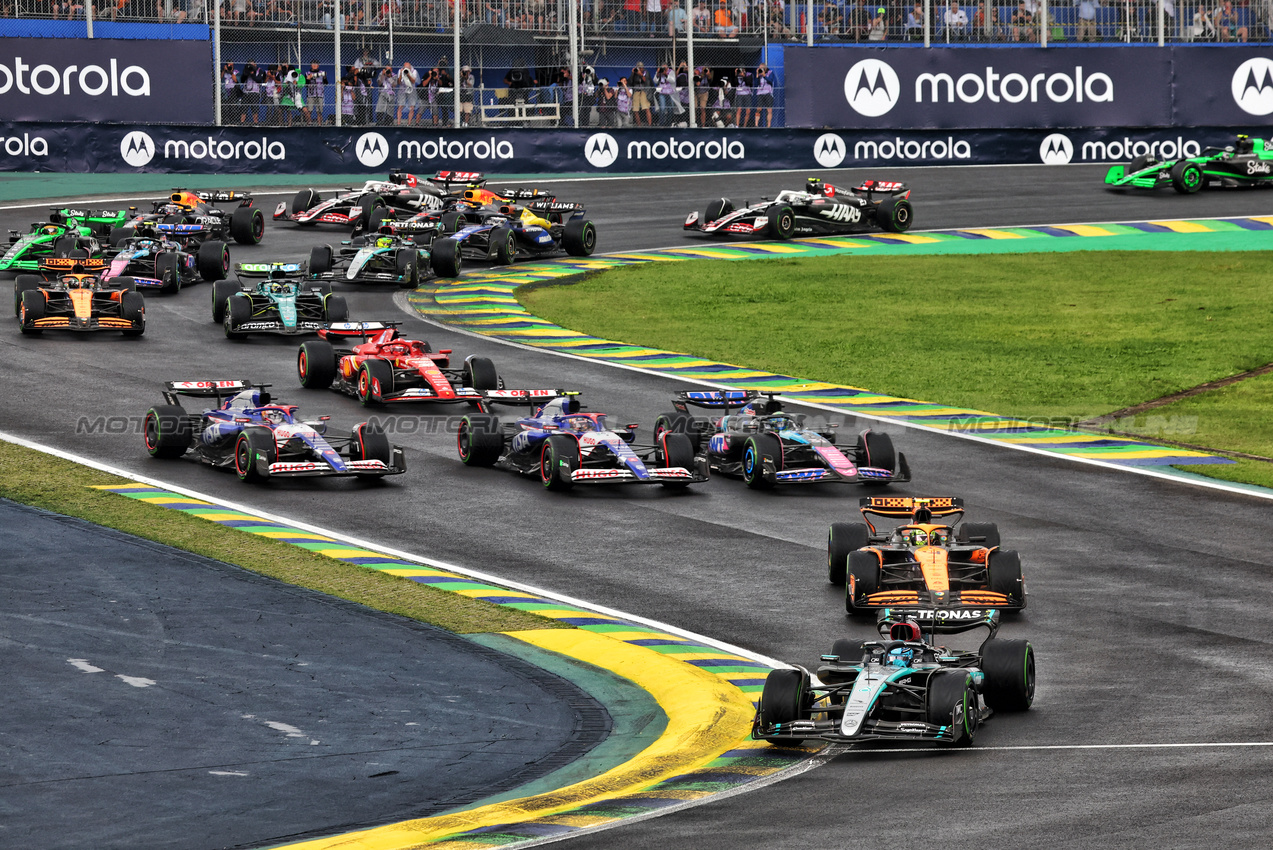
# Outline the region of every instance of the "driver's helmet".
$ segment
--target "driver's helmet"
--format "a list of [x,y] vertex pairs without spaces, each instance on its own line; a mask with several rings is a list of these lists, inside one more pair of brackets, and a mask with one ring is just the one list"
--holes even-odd
[[1249,136],[1243,135],[1238,135],[1236,143],[1236,152],[1239,154],[1248,154],[1253,152],[1254,148],[1253,140]]
[[909,545],[914,546],[921,546],[928,545],[929,541],[929,536],[924,530],[911,529],[906,534],[906,540]]
[[887,665],[900,668],[905,668],[909,667],[914,656],[914,650],[908,647],[897,647],[889,651],[886,660]]
[[375,241],[375,248],[388,248],[392,246],[393,242],[393,238],[390,236],[378,236]]
[[393,356],[406,356],[410,354],[411,350],[410,346],[404,343],[397,343],[396,342],[387,345],[382,349],[383,353]]
[[86,280],[80,277],[71,275],[63,278],[63,283],[66,288],[71,289],[77,289],[86,288],[88,284]]
[[288,285],[285,283],[276,281],[270,284],[270,292],[276,294],[285,293],[288,289]]
[[572,416],[566,419],[566,428],[572,431],[582,433],[591,430],[592,424],[588,418],[583,416]]
[[949,541],[949,532],[938,529],[930,532],[928,536],[929,545],[938,546],[948,545]]
[[788,416],[779,414],[771,416],[767,419],[766,424],[767,429],[771,431],[785,431],[796,430],[795,421]]
[[823,194],[824,188],[824,183],[821,178],[815,177],[810,177],[807,181],[806,192],[813,194]]
[[58,235],[64,232],[63,228],[59,226],[49,224],[51,225],[45,225],[41,230],[42,234],[47,235]]
[[286,422],[286,416],[283,411],[275,408],[270,408],[262,411],[261,416],[268,421],[275,424],[282,424]]

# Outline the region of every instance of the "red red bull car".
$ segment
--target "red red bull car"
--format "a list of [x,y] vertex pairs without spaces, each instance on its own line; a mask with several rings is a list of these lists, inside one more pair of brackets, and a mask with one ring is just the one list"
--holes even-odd
[[696,211],[689,214],[684,224],[685,231],[704,235],[775,239],[784,240],[795,237],[844,235],[874,229],[901,234],[913,224],[913,210],[910,200],[911,191],[901,182],[867,180],[852,189],[836,187],[817,178],[810,178],[804,190],[783,190],[773,200],[766,199],[737,208],[730,199],[724,198],[709,202],[703,212]]
[[451,349],[434,351],[427,342],[400,337],[395,322],[340,322],[317,331],[322,339],[306,342],[300,347],[297,364],[301,385],[307,388],[331,388],[359,399],[364,404],[411,402],[467,402],[477,407],[483,399],[483,391],[499,389],[500,380],[491,359],[469,355],[458,368],[451,366]]

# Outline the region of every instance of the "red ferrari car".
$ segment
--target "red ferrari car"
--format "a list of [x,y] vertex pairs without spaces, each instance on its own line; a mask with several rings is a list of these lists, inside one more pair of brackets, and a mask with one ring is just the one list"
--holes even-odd
[[467,402],[478,405],[483,397],[483,392],[500,388],[500,380],[491,359],[469,355],[458,369],[451,367],[451,349],[433,351],[427,342],[399,337],[396,322],[340,322],[318,331],[320,339],[303,343],[299,350],[297,366],[301,384],[307,388],[333,388],[359,399],[365,404],[396,402]]

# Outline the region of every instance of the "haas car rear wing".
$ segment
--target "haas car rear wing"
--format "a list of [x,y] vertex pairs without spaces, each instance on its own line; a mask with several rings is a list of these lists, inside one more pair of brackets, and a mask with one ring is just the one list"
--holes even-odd
[[486,182],[486,176],[479,172],[440,170],[432,177],[428,178],[428,182],[436,186],[449,191],[452,186],[480,186]]
[[904,183],[893,181],[865,180],[851,190],[856,193],[865,194],[869,197],[875,193],[881,193],[893,195],[908,199],[911,192]]
[[163,395],[168,404],[178,405],[181,396],[217,399],[218,403],[222,400],[244,390],[255,388],[261,390],[261,404],[269,404],[269,395],[265,390],[271,385],[252,382],[248,380],[188,380],[165,382]]

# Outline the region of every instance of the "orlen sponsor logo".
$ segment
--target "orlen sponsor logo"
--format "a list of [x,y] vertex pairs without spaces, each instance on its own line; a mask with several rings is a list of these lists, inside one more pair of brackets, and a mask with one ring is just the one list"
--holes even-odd
[[1084,142],[1080,149],[1080,159],[1086,161],[1127,161],[1139,156],[1150,155],[1162,160],[1169,160],[1195,157],[1201,155],[1202,145],[1195,139],[1186,140],[1179,136],[1174,139],[1133,140],[1128,136],[1120,140]]
[[70,96],[73,85],[86,95],[118,97],[121,93],[134,97],[149,97],[151,93],[149,76],[146,70],[136,65],[128,65],[120,72],[116,58],[110,60],[108,69],[98,65],[68,65],[60,69],[48,64],[30,65],[24,62],[20,56],[14,56],[12,67],[0,63],[0,95],[15,89],[19,94],[47,96],[58,95]]
[[4,137],[0,136],[0,150],[10,156],[49,156],[47,139],[39,136],[31,137],[29,133],[23,133],[21,137],[17,136]]
[[397,146],[397,155],[399,159],[439,159],[460,160],[483,159],[513,159],[515,154],[512,142],[492,136],[487,139],[470,140],[448,139],[440,135],[437,139],[400,141]]
[[1026,100],[1034,104],[1045,98],[1055,103],[1110,102],[1114,101],[1114,83],[1109,76],[1101,72],[1084,75],[1083,66],[1074,66],[1072,73],[1034,74],[1028,77],[1015,72],[1002,75],[995,72],[992,66],[986,66],[984,76],[968,73],[956,78],[946,73],[924,73],[917,76],[915,86],[915,99],[917,103],[943,101],[953,103],[956,97],[964,103],[977,103],[986,99],[994,103],[1004,102],[1016,104]]
[[904,139],[897,137],[893,139],[875,140],[858,140],[854,146],[854,158],[861,160],[889,159],[912,160],[950,160],[971,158],[971,146],[967,140],[950,137],[946,139],[924,140]]

